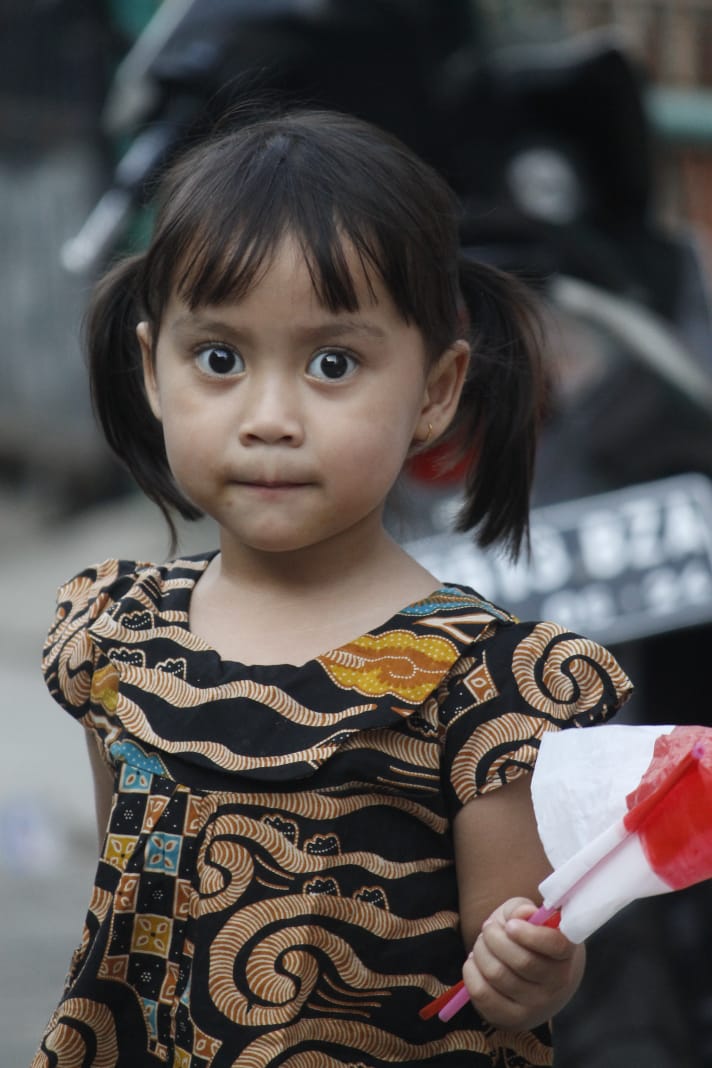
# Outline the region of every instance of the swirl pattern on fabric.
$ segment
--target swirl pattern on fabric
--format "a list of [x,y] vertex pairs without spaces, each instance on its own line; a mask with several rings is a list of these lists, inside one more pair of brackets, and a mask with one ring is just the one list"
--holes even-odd
[[543,732],[602,721],[625,699],[629,684],[608,652],[551,624],[521,624],[465,587],[449,585],[401,611],[372,631],[295,669],[286,665],[248,666],[226,662],[189,631],[190,595],[212,557],[200,556],[159,566],[110,561],[83,572],[59,591],[57,615],[46,645],[44,667],[50,692],[92,733],[115,777],[115,797],[81,942],[73,957],[63,1000],[52,1018],[32,1068],[74,1068],[91,1060],[98,1068],[247,1066],[305,1068],[326,1063],[378,1068],[398,1063],[446,1068],[521,1068],[552,1063],[548,1028],[512,1035],[490,1028],[468,1005],[453,1026],[418,1018],[418,1009],[458,980],[463,950],[458,931],[458,897],[450,824],[460,806],[532,769]]

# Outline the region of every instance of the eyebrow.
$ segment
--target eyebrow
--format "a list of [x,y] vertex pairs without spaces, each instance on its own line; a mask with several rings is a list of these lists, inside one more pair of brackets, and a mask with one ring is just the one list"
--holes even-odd
[[[337,338],[352,335],[360,335],[383,341],[386,335],[381,327],[367,320],[343,319],[339,318],[312,326],[295,326],[294,333],[305,341],[316,341],[327,338]],[[197,330],[236,335],[247,333],[237,324],[232,324],[218,318],[203,316],[199,313],[188,312],[177,316],[169,328],[174,331]]]

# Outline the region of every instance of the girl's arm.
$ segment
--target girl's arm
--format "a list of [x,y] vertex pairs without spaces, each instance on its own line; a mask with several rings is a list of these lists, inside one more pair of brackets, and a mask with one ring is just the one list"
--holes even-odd
[[585,960],[585,949],[568,941],[560,931],[526,923],[526,918],[534,911],[538,885],[551,870],[538,837],[530,792],[530,776],[524,775],[510,783],[467,803],[454,820],[454,841],[460,903],[461,929],[467,951],[471,951],[463,969],[463,977],[471,999],[482,1016],[497,1027],[524,1030],[542,1023],[562,1008],[573,995],[582,977]]
[[98,839],[100,850],[102,848],[112,804],[114,785],[112,773],[100,754],[96,738],[93,733],[87,731],[86,736],[93,779]]

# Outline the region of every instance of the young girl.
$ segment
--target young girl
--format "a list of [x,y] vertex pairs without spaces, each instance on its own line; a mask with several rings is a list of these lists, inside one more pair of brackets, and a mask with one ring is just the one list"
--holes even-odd
[[[383,505],[407,458],[449,435],[473,455],[460,527],[516,551],[526,532],[534,436],[542,400],[534,318],[523,289],[487,266],[458,267],[457,211],[447,186],[403,146],[359,120],[325,113],[301,113],[257,123],[193,150],[165,180],[150,248],[111,270],[90,308],[88,339],[94,400],[108,441],[164,514],[209,515],[217,522],[220,549],[159,565],[113,560],[87,569],[61,588],[44,667],[53,696],[86,727],[95,779],[102,852],[82,941],[33,1066],[106,1068],[360,1065],[550,1065],[549,1019],[573,995],[583,970],[583,952],[559,932],[527,923],[547,867],[533,819],[528,782],[543,732],[598,722],[618,708],[630,685],[610,653],[550,623],[521,623],[474,592],[425,572],[383,529]],[[449,1024],[419,1020],[419,1010],[463,975],[472,1003]]]

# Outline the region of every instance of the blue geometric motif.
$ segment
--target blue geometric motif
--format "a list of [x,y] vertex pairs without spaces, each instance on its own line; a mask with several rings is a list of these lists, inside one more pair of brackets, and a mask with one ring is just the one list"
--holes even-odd
[[156,1001],[146,998],[142,998],[144,1009],[144,1016],[149,1032],[150,1037],[153,1041],[157,1041],[158,1034],[157,1027],[157,1017],[158,1005]]
[[159,833],[154,833],[148,839],[145,851],[145,871],[162,872],[169,875],[177,876],[180,853],[182,837],[178,835]]
[[110,754],[114,763],[123,762],[145,772],[163,776],[167,775],[167,768],[156,754],[147,755],[137,744],[127,741],[113,743],[110,748]]
[[121,768],[120,779],[120,789],[127,792],[145,793],[149,792],[152,779],[151,775],[127,763],[123,763]]
[[438,610],[447,609],[476,608],[492,613],[495,617],[505,619],[509,617],[501,613],[489,602],[483,599],[475,598],[470,594],[464,594],[458,588],[446,585],[439,588],[433,596],[427,600],[413,604],[401,610],[400,614],[420,617],[429,615]]

